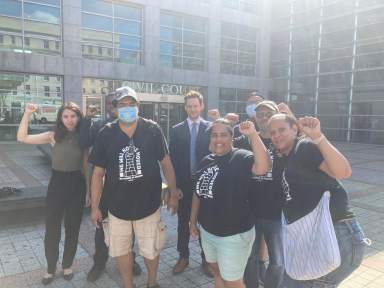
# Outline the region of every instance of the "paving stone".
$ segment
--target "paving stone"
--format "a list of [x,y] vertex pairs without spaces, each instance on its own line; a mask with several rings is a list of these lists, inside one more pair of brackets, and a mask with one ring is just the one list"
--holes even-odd
[[[90,222],[89,215],[85,215],[82,224],[79,237],[79,243],[73,268],[75,272],[73,281],[65,281],[61,276],[61,267],[59,262],[56,276],[52,286],[42,286],[40,282],[46,268],[46,262],[44,252],[44,221],[14,225],[0,229],[0,288],[17,288],[21,287],[38,288],[44,287],[63,288],[120,288],[122,284],[115,260],[109,259],[106,271],[96,283],[87,283],[86,275],[93,263],[92,256],[94,252],[94,228]],[[384,189],[382,184],[384,179],[381,167],[384,167],[384,148],[378,148],[372,145],[373,152],[365,152],[367,146],[361,147],[361,145],[337,143],[338,147],[345,150],[352,159],[354,174],[352,179],[343,181],[352,199],[351,203],[357,216],[367,236],[373,240],[372,246],[366,249],[365,258],[361,266],[341,284],[338,288],[384,288]],[[177,217],[172,217],[166,212],[162,210],[162,216],[168,227],[168,239],[160,258],[158,281],[162,288],[214,288],[213,280],[205,276],[201,269],[201,249],[197,240],[190,241],[190,263],[184,273],[176,276],[172,274],[172,268],[179,256],[176,249],[177,237]],[[35,154],[16,154],[16,148],[14,154],[7,155],[17,163],[23,163],[24,156],[27,162],[26,167],[34,167],[35,171],[31,175],[38,178],[41,183],[49,178],[49,169],[40,166],[45,161],[40,161]],[[147,277],[145,265],[142,257],[138,255],[136,259],[143,269],[143,274],[133,279],[138,287],[146,287]],[[59,249],[61,258],[63,249],[64,229],[62,229],[62,239]],[[0,173],[4,166],[0,159]]]

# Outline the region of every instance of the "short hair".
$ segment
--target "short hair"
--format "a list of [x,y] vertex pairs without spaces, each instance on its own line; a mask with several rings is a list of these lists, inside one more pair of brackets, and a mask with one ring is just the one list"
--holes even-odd
[[256,96],[257,96],[265,100],[265,98],[261,93],[257,91],[254,91],[250,93],[248,98],[250,98]]
[[186,104],[188,100],[188,99],[192,99],[195,98],[199,100],[200,104],[203,104],[203,98],[202,94],[195,90],[192,90],[188,92],[184,97],[184,103]]
[[298,124],[296,118],[288,114],[284,113],[276,113],[278,114],[274,114],[269,120],[268,123],[272,122],[275,119],[280,119],[287,123],[290,127],[297,126],[298,128]]
[[209,136],[211,136],[212,130],[214,125],[217,124],[222,124],[228,127],[227,128],[227,129],[231,136],[232,138],[234,134],[234,131],[232,125],[230,121],[224,118],[219,118],[212,122],[211,125],[205,130],[208,132]]

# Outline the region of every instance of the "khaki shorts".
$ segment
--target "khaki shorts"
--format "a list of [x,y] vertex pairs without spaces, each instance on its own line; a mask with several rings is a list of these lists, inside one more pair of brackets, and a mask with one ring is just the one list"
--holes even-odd
[[164,246],[166,241],[166,225],[161,221],[160,208],[156,212],[142,219],[133,221],[120,219],[108,212],[108,222],[103,225],[106,229],[104,229],[106,243],[109,248],[109,253],[111,257],[117,257],[126,255],[132,251],[132,246],[133,236],[137,237],[139,248],[139,252],[143,257],[151,260],[157,257]]

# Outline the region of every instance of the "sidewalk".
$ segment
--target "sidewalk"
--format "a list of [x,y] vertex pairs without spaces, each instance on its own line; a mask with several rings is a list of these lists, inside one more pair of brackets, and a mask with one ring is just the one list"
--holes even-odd
[[[92,256],[94,249],[94,230],[87,215],[83,218],[78,249],[74,265],[75,275],[74,279],[69,282],[62,279],[59,268],[55,281],[49,286],[41,286],[40,281],[45,271],[44,249],[43,245],[44,227],[42,220],[8,226],[0,226],[0,288],[45,287],[54,287],[58,288],[73,287],[91,287],[114,288],[121,287],[121,281],[114,260],[109,260],[106,273],[94,284],[87,283],[86,274],[92,265]],[[368,248],[363,264],[345,281],[338,287],[343,288],[384,288],[384,146],[379,146],[352,144],[337,144],[351,162],[353,169],[353,176],[344,182],[350,196],[352,206],[367,235],[373,242],[372,246]],[[166,247],[161,254],[158,280],[162,288],[213,287],[212,279],[205,277],[200,268],[200,249],[197,241],[190,242],[191,256],[189,268],[181,275],[173,276],[171,271],[178,258],[176,250],[177,218],[169,216],[168,212],[163,211],[163,216],[168,227],[169,238]],[[46,162],[39,153],[32,149],[21,154],[16,151],[18,147],[5,147],[1,144],[0,153],[0,186],[11,186],[16,183],[20,188],[27,187],[38,187],[42,188],[46,185],[49,175],[49,169]],[[138,287],[145,287],[146,278],[144,274],[135,278],[135,282]],[[143,258],[137,257],[138,262],[144,268]],[[28,196],[28,189],[25,189],[25,196]],[[8,169],[9,165],[13,165],[12,169]],[[4,176],[6,171],[10,176]],[[64,246],[61,242],[61,251]]]

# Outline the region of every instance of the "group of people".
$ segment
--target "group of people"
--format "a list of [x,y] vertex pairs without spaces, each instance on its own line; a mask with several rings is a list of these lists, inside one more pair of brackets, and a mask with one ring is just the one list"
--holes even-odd
[[[62,267],[64,280],[72,280],[73,274],[72,265],[76,251],[84,206],[91,206],[91,220],[96,225],[94,264],[87,276],[88,281],[96,281],[103,272],[109,255],[115,257],[125,288],[134,288],[133,276],[141,273],[141,268],[135,260],[134,245],[137,240],[139,254],[143,257],[148,276],[147,287],[160,287],[156,281],[160,253],[166,242],[166,225],[161,221],[160,206],[164,200],[169,211],[178,216],[177,241],[178,260],[173,268],[173,274],[182,273],[189,265],[189,242],[191,236],[200,240],[203,273],[214,278],[215,288],[258,288],[261,281],[266,288],[335,287],[360,265],[368,241],[349,206],[347,193],[338,181],[352,175],[348,161],[323,135],[319,119],[312,117],[295,118],[288,106],[264,99],[255,92],[250,95],[246,108],[249,119],[237,125],[238,115],[231,113],[222,118],[217,110],[209,110],[210,122],[201,117],[204,110],[203,96],[198,91],[190,91],[183,97],[188,118],[171,129],[169,146],[158,123],[139,116],[140,102],[135,91],[125,85],[106,97],[108,119],[95,122],[83,117],[79,107],[73,103],[64,104],[59,110],[54,131],[33,135],[28,134],[28,120],[38,107],[32,104],[27,104],[16,138],[23,143],[34,144],[50,143],[52,147],[52,173],[47,192],[46,211],[45,253],[48,267],[42,281],[45,286],[54,280],[59,253],[61,222],[64,217],[65,239]],[[330,193],[329,213],[332,220],[332,230],[337,240],[340,260],[332,271],[313,279],[294,277],[288,273],[285,228],[287,223],[297,223],[316,209],[326,191]],[[162,186],[163,178],[167,185],[166,197],[162,198]],[[268,265],[265,266],[264,247],[267,247]],[[300,270],[305,263],[296,263]]]

